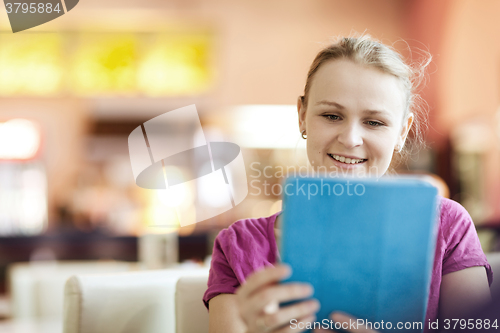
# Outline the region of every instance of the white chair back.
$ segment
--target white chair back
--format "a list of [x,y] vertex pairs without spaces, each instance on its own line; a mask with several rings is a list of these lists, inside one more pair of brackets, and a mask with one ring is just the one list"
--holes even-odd
[[80,275],[129,271],[136,268],[135,264],[126,262],[108,261],[41,261],[30,263],[16,263],[9,266],[7,272],[9,291],[12,302],[12,314],[14,319],[61,319],[63,315],[63,309],[64,287],[66,282],[69,277],[76,274]]
[[184,276],[208,276],[208,268],[198,268],[196,269],[169,269],[106,275],[97,275],[75,276],[71,277],[66,284],[65,292],[63,333],[175,333],[175,298],[177,281]]
[[208,322],[209,318],[207,310],[203,303],[202,299],[207,287],[208,273],[207,275],[197,276],[189,276],[181,277],[177,283],[176,292],[176,333],[189,333],[193,332],[200,333],[208,333]]

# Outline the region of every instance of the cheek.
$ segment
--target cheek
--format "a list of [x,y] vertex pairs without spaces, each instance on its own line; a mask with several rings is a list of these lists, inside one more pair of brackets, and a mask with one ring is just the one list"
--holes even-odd
[[317,155],[323,150],[325,149],[325,143],[331,141],[331,130],[329,131],[328,127],[326,127],[315,119],[308,120],[310,132],[307,137],[307,148],[308,152],[313,153],[313,152]]
[[322,137],[316,130],[313,135],[308,136],[306,144],[307,155],[309,162],[313,165],[322,165],[324,162],[325,153],[326,149],[325,142],[327,142],[327,138]]
[[372,141],[371,149],[377,158],[383,160],[391,160],[392,158],[396,141],[393,135],[384,135],[382,136],[374,137]]
[[323,148],[319,143],[321,142],[318,140],[314,140],[319,138],[312,137],[308,137],[307,142],[307,152],[309,159],[312,159],[317,160],[322,154]]

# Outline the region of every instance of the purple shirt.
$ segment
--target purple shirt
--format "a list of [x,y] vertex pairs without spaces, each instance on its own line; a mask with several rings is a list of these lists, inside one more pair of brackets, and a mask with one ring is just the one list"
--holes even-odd
[[[253,272],[265,266],[274,266],[280,259],[274,233],[274,225],[279,212],[269,217],[239,220],[219,233],[215,240],[208,283],[208,288],[204,294],[203,301],[208,310],[208,300],[219,294],[224,293],[234,294],[237,288],[245,282],[247,276]],[[441,281],[443,275],[470,267],[477,266],[485,266],[489,285],[492,281],[492,271],[482,250],[473,222],[467,211],[458,203],[449,199],[441,198],[440,221],[434,262],[424,331],[428,331],[428,320],[435,321],[438,317],[439,298]]]

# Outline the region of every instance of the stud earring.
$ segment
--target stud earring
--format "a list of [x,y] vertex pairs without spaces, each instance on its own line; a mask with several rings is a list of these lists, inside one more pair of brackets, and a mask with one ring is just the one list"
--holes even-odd
[[301,133],[301,135],[303,139],[307,139],[307,138],[306,134],[305,136],[306,130],[303,130]]

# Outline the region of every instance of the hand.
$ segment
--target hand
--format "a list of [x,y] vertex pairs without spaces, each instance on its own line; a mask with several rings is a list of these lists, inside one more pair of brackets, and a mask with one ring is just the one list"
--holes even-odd
[[289,266],[280,264],[275,267],[267,267],[250,275],[245,283],[239,287],[236,293],[240,315],[248,329],[247,333],[276,332],[274,333],[291,332],[300,332],[291,328],[291,320],[300,327],[305,327],[307,322],[311,322],[315,320],[315,314],[319,308],[319,302],[313,299],[304,301],[285,307],[279,307],[279,302],[286,302],[300,299],[308,297],[313,294],[313,289],[311,285],[304,283],[289,283],[279,284],[278,282],[290,276],[292,270]]
[[[355,325],[355,328],[350,328],[350,323],[357,322],[357,318],[345,313],[339,312],[333,312],[330,316],[331,319],[340,326],[342,326],[344,331],[352,332],[365,333],[378,333],[378,331],[372,329],[368,329],[365,325],[361,326]],[[322,329],[318,329],[313,331],[313,333],[330,332],[338,332],[334,331]]]

